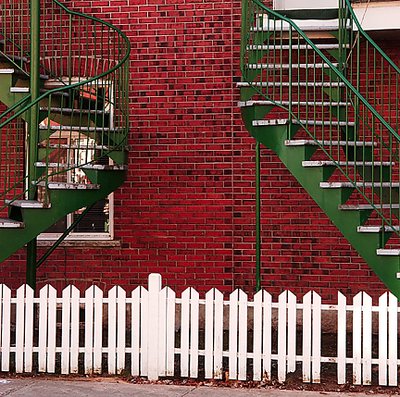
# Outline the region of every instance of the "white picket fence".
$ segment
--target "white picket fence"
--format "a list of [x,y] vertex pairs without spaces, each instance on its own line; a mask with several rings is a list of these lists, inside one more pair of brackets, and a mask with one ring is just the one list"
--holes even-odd
[[[151,274],[148,289],[137,287],[129,297],[121,287],[113,287],[106,298],[98,287],[91,286],[82,298],[78,289],[72,286],[65,288],[60,299],[52,286],[44,286],[39,293],[39,297],[35,297],[31,288],[23,286],[17,290],[16,297],[12,297],[11,290],[4,285],[0,285],[0,357],[1,371],[63,373],[102,373],[115,374],[123,372],[155,379],[174,376],[211,379],[250,380],[258,381],[275,378],[283,383],[289,373],[300,369],[304,382],[321,382],[321,370],[324,365],[336,366],[338,383],[397,385],[398,360],[398,300],[387,292],[380,297],[378,306],[373,306],[371,298],[364,292],[355,296],[351,305],[347,303],[345,296],[338,292],[338,305],[322,304],[320,296],[313,292],[307,293],[300,304],[292,292],[283,292],[275,303],[267,291],[259,291],[251,302],[243,291],[235,290],[226,301],[218,290],[212,289],[201,300],[196,289],[188,288],[179,299],[173,290],[161,287],[161,275]],[[333,354],[322,356],[321,349],[325,343],[321,325],[327,315],[337,319],[334,341]]]

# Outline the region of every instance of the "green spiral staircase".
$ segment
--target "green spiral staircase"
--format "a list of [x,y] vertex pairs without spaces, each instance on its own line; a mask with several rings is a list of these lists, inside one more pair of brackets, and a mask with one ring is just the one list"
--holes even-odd
[[[263,145],[275,152],[288,169],[389,289],[400,299],[399,189],[400,183],[399,152],[399,135],[400,113],[399,104],[400,82],[400,69],[380,48],[362,28],[354,13],[349,0],[338,0],[337,7],[317,10],[271,10],[258,0],[243,0],[242,11],[241,71],[243,80],[239,84],[241,96],[240,106],[245,126],[257,142],[257,156],[260,156],[259,144]],[[260,244],[260,220],[258,215],[257,238]]]
[[[4,0],[0,6],[0,142],[2,154],[0,161],[0,263],[22,247],[27,246],[27,282],[34,288],[36,277],[36,269],[41,262],[36,253],[36,237],[71,212],[85,208],[77,221],[98,201],[105,198],[122,184],[126,176],[127,164],[128,112],[128,74],[130,45],[126,36],[117,28],[99,19],[67,8],[57,0]],[[72,227],[66,230],[54,247],[71,231]]]

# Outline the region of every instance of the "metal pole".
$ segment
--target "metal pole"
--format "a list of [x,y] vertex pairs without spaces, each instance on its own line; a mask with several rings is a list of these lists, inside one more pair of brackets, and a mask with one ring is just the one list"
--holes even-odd
[[[30,20],[31,24],[31,41],[30,70],[30,86],[31,100],[34,101],[40,96],[40,0],[31,0],[30,7],[31,16]],[[38,136],[38,128],[39,122],[38,105],[31,106],[28,134],[27,138],[28,150],[27,170],[28,178],[28,200],[36,200],[37,190],[33,183],[36,179],[35,163],[37,158]],[[37,239],[35,238],[27,244],[27,258],[26,281],[34,290],[36,286],[36,270],[37,248]]]
[[261,287],[261,212],[261,184],[260,177],[261,179],[260,172],[260,144],[257,140],[256,145],[256,292],[260,291]]

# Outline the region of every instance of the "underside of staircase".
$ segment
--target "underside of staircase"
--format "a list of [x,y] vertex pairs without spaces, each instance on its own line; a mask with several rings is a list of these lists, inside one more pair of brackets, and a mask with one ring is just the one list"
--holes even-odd
[[[0,120],[2,157],[0,161],[1,185],[0,196],[0,262],[28,244],[28,263],[28,283],[34,287],[37,259],[35,255],[36,237],[71,212],[89,208],[98,201],[105,198],[122,184],[126,176],[127,165],[128,113],[128,63],[130,48],[129,41],[119,29],[99,19],[68,9],[58,1],[25,1],[16,4],[12,1],[6,1],[0,12]],[[31,30],[27,29],[23,22],[30,25]],[[63,239],[71,231],[67,229]]]
[[300,0],[298,10],[271,10],[258,0],[243,0],[241,65],[243,80],[238,84],[241,92],[240,106],[245,126],[256,141],[275,152],[287,168],[389,289],[400,299],[399,190],[399,134],[398,93],[399,69],[362,29],[355,16],[348,0],[338,0],[337,7],[325,9],[302,10]]

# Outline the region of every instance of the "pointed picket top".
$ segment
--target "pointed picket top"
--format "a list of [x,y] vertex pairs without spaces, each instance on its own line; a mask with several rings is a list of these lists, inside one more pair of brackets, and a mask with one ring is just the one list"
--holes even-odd
[[11,330],[10,332],[11,324],[11,289],[6,286],[7,285],[2,284],[0,289],[1,293],[0,307],[2,308],[2,315],[0,318],[1,325],[0,329],[1,337],[1,346],[0,344],[2,354],[1,355],[1,371],[8,372],[10,367],[10,344]]
[[91,285],[85,292],[85,297],[88,298],[97,298],[101,296],[102,298],[103,294],[103,291],[96,285]]
[[71,297],[76,295],[77,293],[80,297],[80,290],[74,285],[67,285],[62,291],[62,296],[65,297]]

